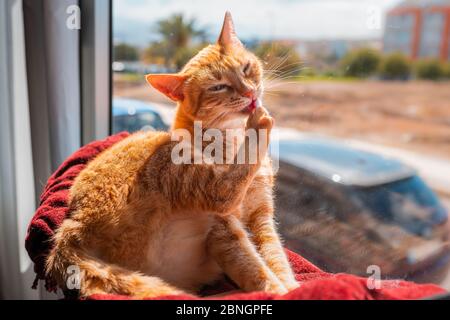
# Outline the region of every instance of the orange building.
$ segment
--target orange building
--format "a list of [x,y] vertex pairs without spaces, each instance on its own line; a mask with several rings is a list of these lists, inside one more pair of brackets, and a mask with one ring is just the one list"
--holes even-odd
[[384,52],[388,53],[395,52],[401,52],[414,59],[421,58],[439,58],[444,61],[450,61],[450,0],[408,0],[401,3],[388,12],[386,19],[385,32],[383,42]]

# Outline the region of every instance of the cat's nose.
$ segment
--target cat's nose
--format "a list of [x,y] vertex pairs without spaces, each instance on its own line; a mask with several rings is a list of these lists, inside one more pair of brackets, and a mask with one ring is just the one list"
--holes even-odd
[[246,92],[242,93],[242,96],[249,98],[253,100],[255,97],[255,91],[253,90],[247,90],[249,91],[244,91]]

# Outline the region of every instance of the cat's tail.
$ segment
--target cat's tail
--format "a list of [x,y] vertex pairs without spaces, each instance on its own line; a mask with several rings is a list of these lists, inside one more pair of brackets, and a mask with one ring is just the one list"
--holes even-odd
[[78,223],[70,219],[64,221],[56,234],[54,241],[55,245],[49,254],[46,263],[46,272],[47,276],[54,280],[64,291],[74,290],[78,291],[79,296],[86,297],[96,294],[115,294],[126,295],[138,299],[181,294],[185,293],[180,290],[166,283],[158,277],[146,276],[140,273],[131,271],[115,265],[108,264],[97,258],[90,255],[81,248],[79,244],[79,227]]

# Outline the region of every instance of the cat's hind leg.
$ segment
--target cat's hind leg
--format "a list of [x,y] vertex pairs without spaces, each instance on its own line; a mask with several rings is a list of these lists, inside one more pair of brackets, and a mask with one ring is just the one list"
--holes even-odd
[[172,295],[183,294],[184,292],[156,277],[144,275],[138,272],[132,271],[113,264],[109,264],[89,254],[82,245],[80,241],[80,234],[81,224],[71,219],[66,219],[58,230],[54,238],[55,245],[49,254],[46,263],[46,272],[47,276],[55,280],[60,287],[65,291],[72,290],[78,290],[80,297],[86,297],[96,294],[113,294],[126,295],[136,299],[149,298]]

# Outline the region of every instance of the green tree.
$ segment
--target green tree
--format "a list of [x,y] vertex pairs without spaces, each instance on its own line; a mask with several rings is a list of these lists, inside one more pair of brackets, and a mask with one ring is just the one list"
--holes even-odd
[[137,61],[139,58],[139,52],[137,48],[133,46],[123,43],[122,44],[118,44],[114,46],[113,55],[114,61]]
[[421,79],[432,80],[436,80],[441,79],[444,75],[445,72],[444,69],[443,63],[436,59],[425,59],[427,60],[422,60],[417,62],[416,67],[416,73],[418,78]]
[[378,68],[381,59],[379,53],[372,49],[368,48],[363,48],[350,52],[342,58],[341,62],[341,66],[343,70],[344,75],[354,77],[364,78],[369,76],[375,73]]
[[383,78],[390,79],[400,79],[404,80],[410,77],[411,71],[411,62],[406,56],[401,53],[393,53],[383,58],[380,67],[380,73]]
[[194,56],[202,49],[204,45],[200,43],[200,45],[186,47],[180,48],[176,52],[172,59],[176,69],[179,70]]
[[262,42],[255,47],[254,52],[264,63],[264,68],[276,78],[284,78],[297,76],[300,72],[302,62],[300,57],[294,47],[289,45],[275,42]]
[[155,30],[161,39],[160,41],[152,43],[146,50],[143,57],[149,62],[156,63],[161,63],[170,68],[175,68],[179,69],[195,54],[205,41],[207,35],[205,30],[198,27],[195,19],[187,19],[181,14],[174,14],[168,18],[160,20],[156,23]]

